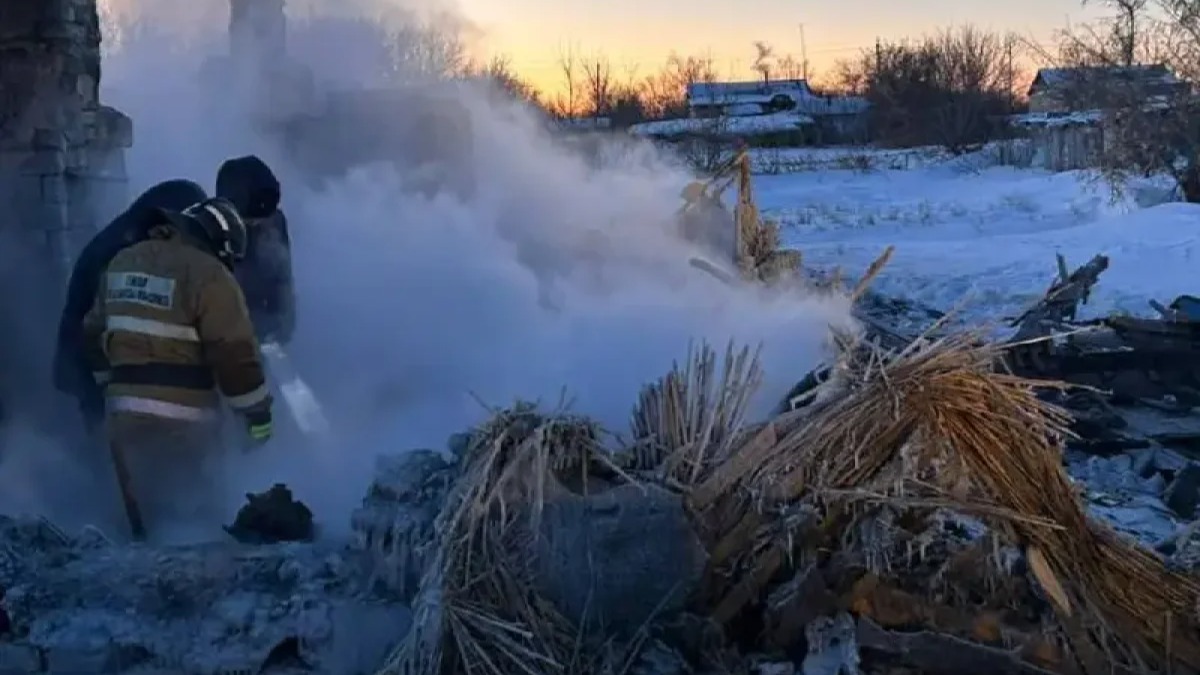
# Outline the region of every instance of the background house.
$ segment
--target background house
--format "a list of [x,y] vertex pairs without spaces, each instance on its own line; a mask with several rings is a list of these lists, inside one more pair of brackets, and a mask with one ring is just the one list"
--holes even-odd
[[714,117],[730,115],[760,114],[794,109],[800,100],[814,96],[806,80],[778,80],[769,82],[753,81],[694,83],[687,86],[686,96],[690,115],[694,117]]
[[695,83],[688,85],[686,94],[689,114],[692,119],[741,118],[773,116],[773,121],[762,120],[757,123],[740,119],[733,126],[744,129],[757,128],[765,130],[790,125],[804,128],[803,141],[814,143],[860,142],[866,141],[866,113],[869,106],[865,98],[823,95],[813,91],[805,79],[790,80]]
[[1173,97],[1187,92],[1190,86],[1163,64],[1141,66],[1119,67],[1046,68],[1038,71],[1028,90],[1030,113],[1013,117],[1013,124],[1024,131],[1032,146],[1032,161],[1035,166],[1054,171],[1065,171],[1095,167],[1106,147],[1106,129],[1113,121],[1112,112],[1135,106],[1166,106]]
[[1118,106],[1134,97],[1140,100],[1163,99],[1185,91],[1188,85],[1182,81],[1164,64],[1140,66],[1112,67],[1045,68],[1038,71],[1028,91],[1030,113],[1067,113],[1088,110],[1100,110]]

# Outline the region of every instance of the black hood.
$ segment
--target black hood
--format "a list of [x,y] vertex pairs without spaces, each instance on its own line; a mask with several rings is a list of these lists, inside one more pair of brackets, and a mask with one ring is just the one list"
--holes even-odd
[[281,197],[281,186],[276,176],[265,162],[257,156],[249,155],[228,160],[220,166],[216,180],[216,196],[230,200],[244,218],[266,218],[277,210]]
[[141,194],[117,220],[121,222],[121,229],[138,239],[144,234],[146,229],[160,220],[160,210],[181,211],[194,204],[208,199],[205,190],[197,183],[184,179],[173,179],[156,184]]

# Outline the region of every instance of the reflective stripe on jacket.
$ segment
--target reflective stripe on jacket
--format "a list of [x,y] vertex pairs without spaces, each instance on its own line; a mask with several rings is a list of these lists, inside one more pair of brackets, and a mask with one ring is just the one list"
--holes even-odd
[[87,379],[88,364],[84,350],[82,328],[84,318],[94,303],[97,287],[104,270],[119,251],[145,238],[149,227],[156,222],[157,209],[164,208],[178,211],[207,197],[203,188],[190,180],[172,179],[155,185],[140,195],[127,209],[93,237],[78,255],[69,281],[67,296],[60,319],[54,361],[54,379],[56,388],[77,398],[85,399],[101,395]]
[[109,408],[176,419],[201,420],[217,405],[219,391],[233,408],[246,412],[271,406],[271,401],[254,331],[243,295],[234,277],[216,257],[194,246],[171,228],[155,227],[151,239],[125,249],[114,258],[102,276],[95,304],[84,321],[85,342],[96,381],[105,383]]

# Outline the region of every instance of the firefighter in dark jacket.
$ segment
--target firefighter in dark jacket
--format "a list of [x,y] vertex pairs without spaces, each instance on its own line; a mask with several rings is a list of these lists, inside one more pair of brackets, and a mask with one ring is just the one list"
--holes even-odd
[[144,238],[152,221],[158,217],[159,209],[180,211],[207,198],[204,188],[191,181],[178,179],[162,182],[152,187],[137,198],[132,205],[92,238],[78,256],[69,281],[66,301],[60,318],[53,365],[55,388],[77,399],[88,433],[97,429],[104,416],[102,389],[94,382],[84,351],[82,327],[84,317],[92,306],[103,270],[118,252]]
[[295,306],[290,241],[287,219],[279,207],[281,200],[281,186],[276,176],[262,159],[251,155],[226,160],[219,169],[216,181],[216,195],[232,202],[246,223],[249,234],[246,261],[235,269],[235,274],[242,288],[260,339],[287,344],[293,335],[295,323]]
[[[232,273],[233,265],[245,255],[247,235],[236,209],[225,199],[209,199],[179,212],[164,211],[143,242],[125,248],[112,259],[102,276],[95,303],[83,322],[84,340],[95,381],[104,384],[109,436],[115,459],[129,462],[138,504],[149,502],[153,514],[191,515],[215,504],[206,502],[202,477],[206,461],[220,446],[220,397],[240,415],[253,442],[264,442],[271,436],[271,397],[254,329],[240,288]],[[203,501],[189,504],[188,495]]]

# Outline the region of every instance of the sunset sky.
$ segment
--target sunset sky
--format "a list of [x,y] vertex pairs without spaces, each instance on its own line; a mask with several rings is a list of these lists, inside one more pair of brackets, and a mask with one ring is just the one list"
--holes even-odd
[[542,89],[557,90],[560,78],[556,63],[561,50],[572,47],[581,55],[603,54],[611,61],[618,78],[635,68],[640,76],[656,71],[672,50],[685,55],[711,54],[723,76],[749,77],[754,56],[753,41],[761,40],[771,44],[779,55],[790,53],[799,58],[801,51],[800,27],[803,23],[809,62],[818,75],[839,59],[852,56],[861,48],[873,44],[877,36],[887,39],[918,35],[944,27],[968,23],[999,31],[1013,31],[1027,38],[1048,43],[1056,29],[1099,16],[1098,9],[1081,7],[1079,0],[826,0],[562,0],[461,0],[462,9],[485,32],[485,50],[509,55],[517,69]]

